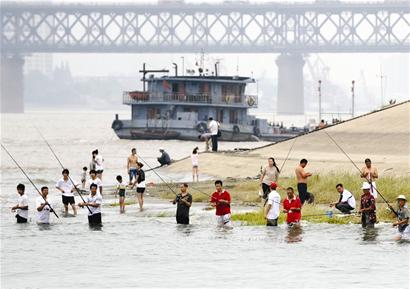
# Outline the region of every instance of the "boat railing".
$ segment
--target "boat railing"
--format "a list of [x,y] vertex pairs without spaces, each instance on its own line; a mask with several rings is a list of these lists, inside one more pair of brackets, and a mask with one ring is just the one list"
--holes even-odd
[[256,108],[258,104],[258,97],[255,95],[233,96],[228,97],[224,96],[221,100],[213,99],[210,95],[206,94],[197,94],[175,93],[157,93],[138,91],[124,91],[123,94],[123,104],[134,104],[150,102],[165,102],[175,103],[173,102],[188,103],[209,104],[224,105],[229,104],[239,106],[251,108]]

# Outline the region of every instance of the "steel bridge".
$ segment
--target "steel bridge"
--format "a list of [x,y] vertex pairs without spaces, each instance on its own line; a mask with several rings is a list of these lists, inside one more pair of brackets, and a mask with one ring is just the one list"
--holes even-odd
[[[396,52],[407,53],[410,49],[410,1],[390,1],[367,3],[350,3],[335,1],[318,1],[306,4],[295,3],[283,4],[277,3],[253,4],[232,2],[218,5],[212,4],[182,4],[178,2],[158,5],[116,4],[63,4],[12,2],[2,2],[1,7],[1,44],[2,68],[6,72],[20,73],[24,55],[34,53],[195,53],[202,49],[208,53],[282,53],[276,64],[286,67],[279,72],[279,80],[284,79],[279,85],[279,95],[291,95],[299,100],[302,91],[301,107],[296,108],[294,100],[289,108],[300,112],[303,107],[303,74],[302,78],[302,90],[298,86],[285,84],[288,77],[295,74],[300,78],[300,70],[303,66],[302,53],[356,53],[365,52],[392,53]],[[22,93],[17,86],[9,88],[7,76],[2,79],[5,94]]]

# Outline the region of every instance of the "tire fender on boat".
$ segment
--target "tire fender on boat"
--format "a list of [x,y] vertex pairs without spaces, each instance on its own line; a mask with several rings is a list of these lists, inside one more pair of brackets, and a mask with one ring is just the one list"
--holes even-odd
[[201,133],[204,133],[207,129],[207,125],[205,123],[201,122],[202,123],[198,123],[196,126],[196,130]]
[[255,126],[253,129],[253,132],[255,136],[260,137],[261,135],[261,133],[259,127]]
[[119,130],[123,128],[123,122],[120,120],[115,120],[112,124],[112,129],[117,130]]

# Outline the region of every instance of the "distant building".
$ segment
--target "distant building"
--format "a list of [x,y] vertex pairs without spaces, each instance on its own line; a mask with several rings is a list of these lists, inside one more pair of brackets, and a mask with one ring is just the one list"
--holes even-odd
[[49,53],[40,53],[38,54],[34,54],[25,57],[24,69],[24,73],[26,74],[32,72],[40,72],[45,75],[50,76],[53,72],[53,55]]

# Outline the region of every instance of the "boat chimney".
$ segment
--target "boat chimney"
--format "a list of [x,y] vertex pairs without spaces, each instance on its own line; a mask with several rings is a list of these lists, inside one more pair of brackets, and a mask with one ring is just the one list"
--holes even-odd
[[218,67],[219,61],[217,61],[214,66],[215,66],[215,75],[217,78],[218,74]]
[[178,76],[178,65],[176,63],[172,63],[174,67],[175,72],[175,76]]
[[115,114],[115,120],[118,120],[119,118],[118,114]]

